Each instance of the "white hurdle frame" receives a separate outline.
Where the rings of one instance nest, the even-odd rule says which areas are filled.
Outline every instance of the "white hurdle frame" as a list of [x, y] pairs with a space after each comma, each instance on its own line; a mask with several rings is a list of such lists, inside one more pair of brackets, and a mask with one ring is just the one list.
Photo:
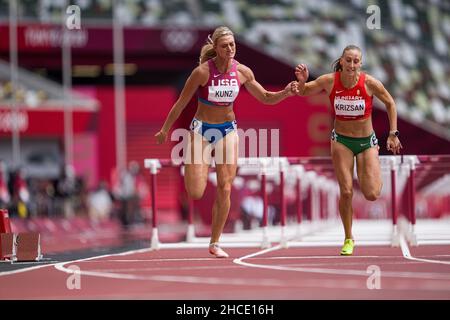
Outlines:
[[[279, 183], [281, 197], [280, 208], [280, 245], [288, 248], [288, 239], [286, 233], [286, 206], [284, 196], [286, 177], [295, 179], [295, 187], [297, 199], [297, 233], [296, 238], [301, 238], [302, 234], [301, 229], [303, 215], [302, 208], [302, 191], [306, 186], [311, 192], [310, 202], [310, 217], [312, 225], [324, 218], [325, 210], [327, 216], [339, 217], [337, 202], [339, 191], [337, 182], [319, 174], [315, 171], [306, 169], [304, 165], [311, 157], [252, 157], [250, 158], [238, 158], [238, 168], [240, 176], [255, 175], [259, 177], [261, 182], [261, 195], [263, 199], [263, 217], [261, 226], [262, 236], [260, 244], [261, 248], [271, 248], [268, 229], [268, 201], [266, 185], [269, 178]], [[380, 162], [381, 166], [390, 170], [391, 197], [392, 235], [391, 242], [392, 246], [399, 246], [399, 232], [405, 232], [410, 245], [417, 245], [417, 238], [415, 234], [414, 176], [416, 165], [420, 162], [417, 156], [380, 156]], [[151, 179], [152, 213], [152, 233], [150, 247], [156, 251], [161, 247], [158, 235], [157, 202], [156, 198], [157, 180], [157, 174], [164, 167], [173, 167], [180, 166], [180, 172], [183, 176], [183, 164], [174, 162], [169, 159], [144, 159], [144, 167], [150, 171]], [[398, 195], [399, 177], [401, 187], [408, 188], [408, 216], [409, 224], [407, 230], [399, 230], [397, 225], [398, 215], [397, 199]], [[186, 235], [186, 242], [191, 243], [196, 239], [193, 221], [193, 202], [190, 198], [187, 230]], [[210, 166], [215, 166], [214, 160]]]

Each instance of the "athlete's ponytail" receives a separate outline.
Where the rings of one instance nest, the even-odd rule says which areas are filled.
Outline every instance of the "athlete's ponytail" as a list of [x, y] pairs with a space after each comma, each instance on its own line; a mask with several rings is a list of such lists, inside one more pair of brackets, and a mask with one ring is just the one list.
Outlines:
[[199, 61], [200, 65], [201, 64], [216, 56], [215, 46], [217, 43], [217, 41], [220, 37], [228, 35], [232, 35], [233, 37], [233, 33], [228, 27], [224, 26], [223, 26], [216, 28], [212, 36], [212, 38], [209, 34], [206, 42], [201, 49]]
[[199, 64], [201, 64], [212, 58], [213, 58], [216, 56], [216, 52], [214, 48], [213, 42], [210, 35], [209, 34], [206, 42], [201, 49], [199, 61]]
[[332, 65], [333, 66], [333, 70], [336, 72], [338, 71], [342, 71], [342, 67], [340, 63], [340, 58], [339, 58], [335, 60]]
[[360, 53], [362, 52], [360, 48], [358, 46], [354, 45], [349, 45], [345, 47], [342, 53], [341, 57], [335, 60], [332, 65], [335, 72], [340, 71], [342, 71], [342, 66], [340, 62], [340, 60], [344, 55], [346, 51], [356, 49], [354, 50], [358, 50]]

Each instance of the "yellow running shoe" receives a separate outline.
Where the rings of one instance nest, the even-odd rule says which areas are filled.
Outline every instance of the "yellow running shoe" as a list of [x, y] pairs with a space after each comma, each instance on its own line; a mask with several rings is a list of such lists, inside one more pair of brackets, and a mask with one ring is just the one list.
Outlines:
[[341, 250], [340, 255], [353, 255], [354, 243], [353, 239], [345, 239], [344, 244]]

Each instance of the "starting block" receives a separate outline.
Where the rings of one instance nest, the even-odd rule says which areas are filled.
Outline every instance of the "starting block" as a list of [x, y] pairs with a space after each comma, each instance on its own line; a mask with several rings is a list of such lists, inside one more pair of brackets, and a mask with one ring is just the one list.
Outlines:
[[0, 233], [11, 233], [11, 225], [9, 217], [8, 210], [4, 209], [0, 209]]
[[40, 234], [36, 232], [28, 232], [22, 233], [14, 234], [14, 243], [13, 247], [15, 250], [15, 257], [14, 261], [38, 261], [42, 260], [41, 248], [40, 243]]
[[37, 232], [32, 232], [12, 233], [11, 224], [9, 218], [8, 211], [0, 208], [0, 260], [8, 260], [12, 262], [29, 261], [38, 261], [42, 260], [40, 241], [40, 234]]
[[36, 261], [42, 260], [43, 256], [41, 252], [40, 239], [40, 234], [36, 232], [26, 232], [22, 233], [4, 233], [0, 235], [1, 245], [1, 253], [0, 255], [2, 260], [9, 260], [13, 262]]
[[3, 260], [13, 260], [14, 250], [14, 234], [12, 233], [1, 233], [0, 236], [0, 245], [1, 243], [0, 250], [0, 259]]

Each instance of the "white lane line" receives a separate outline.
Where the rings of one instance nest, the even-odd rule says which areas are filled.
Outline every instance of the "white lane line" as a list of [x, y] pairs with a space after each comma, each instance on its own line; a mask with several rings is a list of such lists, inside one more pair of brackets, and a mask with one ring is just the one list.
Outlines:
[[[306, 241], [302, 242], [289, 241], [288, 246], [291, 248], [300, 247], [305, 248], [312, 247], [310, 248], [317, 247], [341, 247], [343, 242], [341, 241], [343, 240], [335, 241], [329, 241], [323, 240], [319, 241], [313, 240], [304, 240]], [[358, 239], [358, 246], [389, 246], [393, 243], [392, 242], [391, 240], [372, 240], [374, 241], [363, 240], [359, 241]]]
[[57, 270], [62, 271], [68, 273], [75, 273], [70, 269], [64, 268], [64, 265], [69, 264], [74, 264], [74, 263], [87, 261], [108, 257], [117, 256], [121, 256], [139, 253], [142, 253], [151, 251], [153, 250], [149, 248], [145, 248], [145, 249], [132, 250], [120, 253], [110, 254], [101, 255], [82, 259], [78, 259], [70, 261], [62, 262], [54, 264], [54, 266]]
[[317, 273], [338, 274], [342, 275], [346, 274], [355, 275], [362, 275], [367, 276], [367, 273], [365, 271], [357, 270], [340, 270], [332, 269], [310, 268], [303, 268], [297, 267], [295, 268], [277, 265], [266, 265], [246, 262], [242, 261], [251, 258], [273, 251], [281, 249], [283, 247], [280, 245], [271, 248], [259, 251], [233, 260], [234, 263], [244, 266], [249, 267], [266, 269], [284, 271], [289, 271], [306, 272]]
[[407, 259], [409, 260], [413, 260], [422, 262], [440, 264], [450, 265], [450, 261], [437, 260], [429, 259], [417, 258], [412, 256], [409, 250], [409, 248], [405, 238], [403, 234], [400, 234], [399, 240], [403, 256]]
[[[0, 277], [3, 276], [18, 274], [43, 268], [48, 267], [55, 266], [61, 263], [57, 262], [55, 263], [51, 263], [43, 265], [36, 266], [25, 268], [14, 270], [2, 272], [0, 272]], [[120, 256], [137, 253], [141, 253], [146, 252], [151, 250], [152, 249], [144, 248], [146, 249], [133, 250], [120, 253], [113, 254], [109, 254], [98, 256], [91, 257], [89, 258], [76, 260], [65, 262], [66, 263], [72, 263], [75, 261], [83, 261], [113, 256]]]
[[0, 272], [0, 278], [1, 276], [5, 276], [22, 273], [39, 269], [55, 265], [55, 263], [51, 263], [49, 264], [36, 266], [25, 268], [15, 270]]
[[211, 266], [207, 265], [209, 266], [203, 266], [169, 267], [153, 267], [131, 268], [123, 268], [111, 269], [113, 268], [105, 269], [92, 269], [89, 271], [98, 272], [129, 272], [152, 271], [162, 271], [183, 270], [189, 270], [187, 271], [196, 270], [204, 270], [202, 269], [208, 270], [231, 269], [235, 268], [236, 269], [241, 267], [236, 265], [232, 266], [228, 265], [215, 266]]
[[139, 280], [168, 282], [185, 283], [200, 284], [223, 285], [239, 285], [246, 286], [253, 285], [251, 286], [285, 287], [290, 285], [288, 280], [288, 282], [276, 279], [260, 279], [238, 278], [207, 277], [199, 276], [186, 276], [158, 275], [148, 276], [108, 272], [104, 272], [81, 270], [74, 270], [64, 267], [64, 263], [60, 263], [54, 266], [57, 270], [70, 274], [75, 272], [80, 275], [125, 280]]
[[[77, 272], [77, 274], [85, 276], [90, 276], [114, 279], [127, 280], [153, 281], [197, 284], [218, 285], [229, 285], [238, 286], [275, 287], [280, 287], [284, 288], [289, 287], [294, 287], [298, 288], [307, 287], [317, 287], [318, 285], [317, 280], [307, 279], [303, 280], [297, 283], [290, 280], [285, 280], [266, 278], [259, 278], [255, 279], [247, 278], [233, 278], [192, 276], [155, 275], [151, 276], [136, 275], [110, 272], [104, 272], [80, 270], [75, 271], [64, 267], [64, 263], [60, 263], [56, 268], [62, 272], [71, 273]], [[325, 283], [321, 283], [319, 287], [329, 288], [352, 289], [361, 289], [362, 287], [361, 282], [354, 280], [336, 280], [330, 279]]]
[[[269, 257], [251, 258], [254, 259], [274, 260], [281, 259], [279, 260], [290, 259], [298, 260], [305, 259], [343, 259], [343, 257], [338, 255], [334, 255], [330, 256], [326, 256], [279, 256]], [[351, 259], [366, 258], [364, 259], [371, 258], [387, 258], [391, 259], [394, 258], [398, 258], [395, 256], [350, 256], [345, 258], [350, 259]]]
[[[92, 269], [89, 271], [98, 272], [136, 272], [161, 271], [184, 270], [190, 271], [201, 270], [207, 270], [236, 269], [242, 267], [238, 265], [232, 266], [227, 265], [213, 266], [208, 265], [206, 266], [200, 266], [170, 267], [152, 267], [130, 268], [122, 268], [96, 269]], [[280, 266], [289, 267], [311, 267], [326, 266], [330, 266], [330, 263], [304, 263], [302, 264], [296, 263], [292, 264], [280, 264]], [[361, 266], [361, 268], [367, 268], [368, 264], [367, 262], [354, 262], [350, 263], [345, 263], [345, 266]], [[398, 261], [400, 262], [383, 262], [383, 265], [403, 265], [406, 263]], [[422, 264], [422, 262], [409, 262], [412, 264]], [[398, 257], [403, 260], [403, 257]]]
[[[266, 253], [268, 252], [277, 250], [283, 247], [279, 245], [274, 247], [256, 252], [233, 260], [236, 264], [248, 267], [282, 271], [287, 271], [312, 273], [340, 275], [361, 276], [368, 277], [368, 272], [365, 270], [343, 269], [300, 267], [289, 267], [281, 265], [268, 265], [245, 262], [243, 261]], [[387, 277], [402, 278], [430, 279], [435, 280], [450, 280], [450, 274], [426, 272], [404, 272], [386, 271], [382, 271], [382, 276]], [[348, 259], [350, 257], [340, 257], [343, 261]]]
[[[108, 263], [112, 262], [125, 263], [136, 262], [134, 263], [147, 262], [175, 262], [182, 261], [186, 262], [189, 261], [221, 261], [216, 258], [156, 258], [154, 259], [112, 259], [96, 261], [83, 261], [86, 263]], [[259, 257], [251, 257], [245, 259], [270, 260], [291, 260], [314, 259], [343, 259], [343, 257], [338, 255], [324, 255], [322, 256], [281, 256]], [[346, 260], [369, 259], [404, 259], [400, 256], [386, 256], [366, 255], [364, 256], [349, 256], [345, 258]], [[438, 256], [450, 256], [450, 255], [435, 255]]]
[[97, 261], [84, 261], [82, 262], [91, 263], [104, 263], [117, 262], [121, 263], [122, 262], [126, 263], [135, 262], [137, 263], [142, 262], [166, 262], [193, 261], [218, 261], [218, 259], [216, 258], [157, 258], [153, 259], [119, 259], [121, 260], [116, 259], [112, 259]]
[[[221, 285], [225, 284], [230, 285], [240, 285], [247, 286], [251, 285], [256, 286], [274, 286], [281, 287], [292, 286], [292, 283], [276, 279], [260, 279], [238, 278], [205, 277], [199, 276], [184, 276], [162, 275], [145, 276], [110, 272], [103, 272], [83, 270], [76, 270], [64, 267], [68, 264], [75, 264], [79, 262], [89, 261], [97, 257], [91, 257], [93, 258], [81, 259], [67, 262], [63, 262], [55, 264], [55, 268], [60, 271], [70, 274], [76, 273], [80, 275], [126, 280], [143, 280], [185, 283]], [[263, 253], [272, 251], [278, 249], [276, 246], [262, 251]], [[110, 255], [100, 256], [105, 257]]]
[[[318, 287], [317, 281], [312, 279], [305, 279], [298, 283], [279, 279], [263, 278], [254, 279], [246, 278], [230, 278], [214, 277], [161, 275], [147, 276], [126, 274], [107, 272], [101, 272], [81, 270], [77, 271], [64, 267], [65, 264], [87, 261], [94, 259], [116, 255], [122, 255], [131, 254], [139, 252], [153, 251], [148, 248], [143, 250], [135, 250], [117, 254], [111, 254], [66, 262], [62, 262], [54, 265], [57, 270], [70, 274], [76, 272], [81, 275], [124, 280], [141, 280], [180, 283], [205, 284], [212, 285], [225, 285], [268, 287]], [[328, 279], [326, 283], [321, 283], [319, 287], [324, 288], [357, 289], [361, 289], [362, 287], [359, 281], [347, 279], [345, 280], [341, 279], [337, 280]], [[250, 257], [276, 250], [282, 246], [276, 246], [247, 256]], [[444, 284], [443, 289], [434, 287], [429, 290], [448, 290], [448, 286]], [[400, 287], [394, 289], [404, 290]], [[428, 290], [426, 287], [424, 290]]]

